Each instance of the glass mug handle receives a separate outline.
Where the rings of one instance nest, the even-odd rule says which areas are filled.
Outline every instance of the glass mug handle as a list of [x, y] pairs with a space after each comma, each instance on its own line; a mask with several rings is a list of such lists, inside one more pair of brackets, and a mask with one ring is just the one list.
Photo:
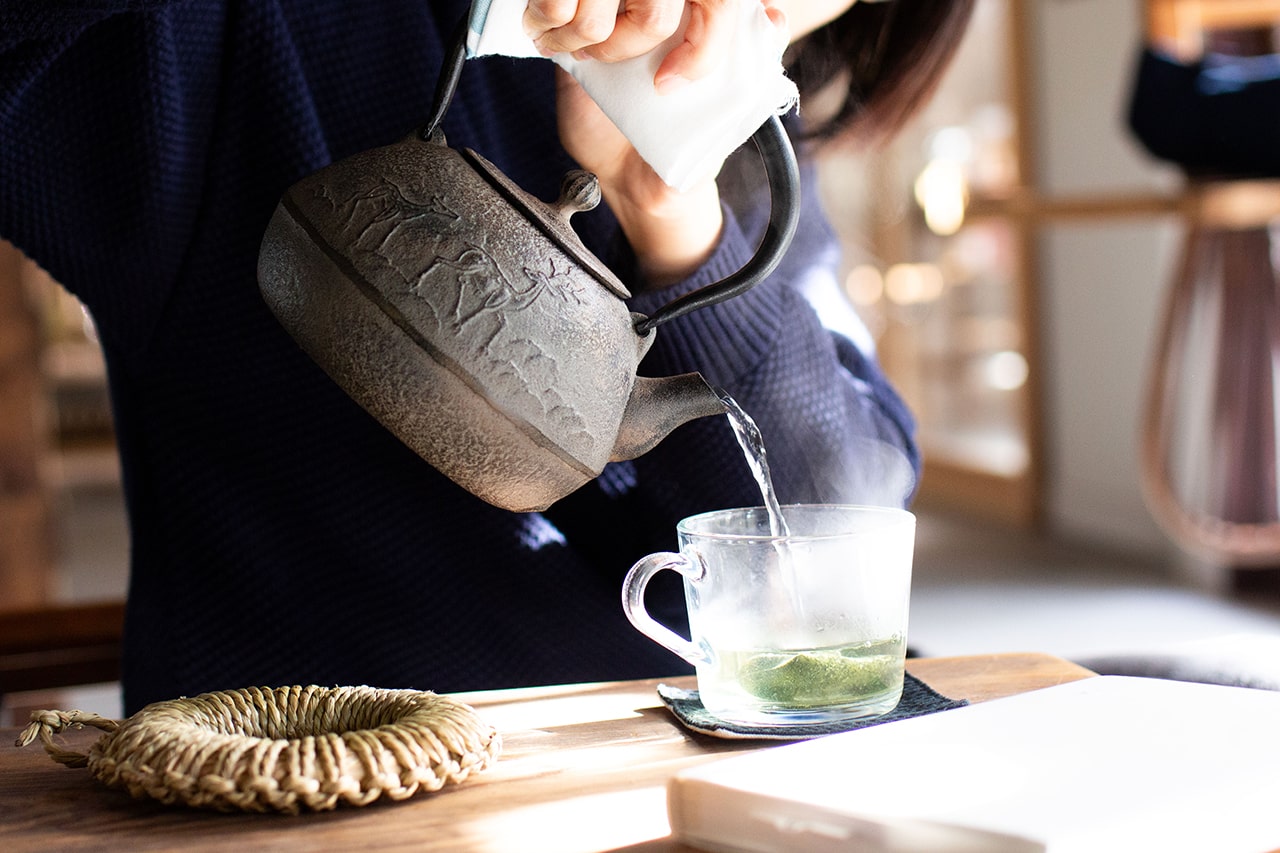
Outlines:
[[667, 552], [661, 552], [642, 557], [628, 572], [623, 582], [622, 601], [624, 612], [634, 627], [645, 635], [695, 666], [711, 663], [710, 656], [701, 648], [657, 621], [649, 614], [644, 605], [644, 594], [650, 580], [660, 571], [671, 570], [694, 582], [702, 580], [705, 575], [705, 568], [701, 562], [682, 554]]

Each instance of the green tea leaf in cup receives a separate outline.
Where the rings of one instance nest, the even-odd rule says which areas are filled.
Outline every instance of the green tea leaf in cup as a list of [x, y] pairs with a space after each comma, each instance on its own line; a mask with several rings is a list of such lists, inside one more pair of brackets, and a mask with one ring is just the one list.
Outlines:
[[813, 707], [850, 702], [888, 689], [895, 669], [892, 658], [882, 655], [854, 657], [835, 651], [822, 651], [791, 654], [768, 652], [754, 655], [740, 667], [738, 675], [740, 685], [755, 697], [781, 705], [798, 708]]

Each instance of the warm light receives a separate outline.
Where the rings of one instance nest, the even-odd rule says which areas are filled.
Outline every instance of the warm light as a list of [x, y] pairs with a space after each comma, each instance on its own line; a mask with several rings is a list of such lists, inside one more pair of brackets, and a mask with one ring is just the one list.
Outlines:
[[963, 224], [969, 196], [969, 184], [967, 172], [974, 155], [974, 144], [970, 132], [962, 127], [946, 127], [934, 134], [929, 143], [929, 162], [917, 177], [914, 187], [915, 198], [923, 212], [927, 226], [937, 235], [948, 236], [956, 233]]
[[924, 263], [912, 264], [903, 263], [892, 266], [885, 274], [884, 289], [889, 300], [899, 305], [912, 305], [933, 302], [942, 295], [945, 285], [945, 281], [941, 271], [936, 265]]
[[968, 186], [963, 166], [958, 162], [939, 159], [930, 162], [920, 174], [915, 183], [915, 197], [923, 212], [927, 226], [935, 233], [941, 236], [949, 236], [956, 233], [963, 225], [968, 198]]
[[1005, 391], [1012, 391], [1021, 388], [1027, 381], [1029, 369], [1026, 359], [1019, 353], [1010, 349], [993, 353], [986, 358], [982, 371], [984, 380], [990, 387]]
[[869, 307], [875, 305], [883, 297], [885, 287], [884, 278], [879, 269], [869, 264], [863, 264], [856, 267], [849, 272], [845, 281], [845, 290], [850, 300], [856, 305], [862, 307]]

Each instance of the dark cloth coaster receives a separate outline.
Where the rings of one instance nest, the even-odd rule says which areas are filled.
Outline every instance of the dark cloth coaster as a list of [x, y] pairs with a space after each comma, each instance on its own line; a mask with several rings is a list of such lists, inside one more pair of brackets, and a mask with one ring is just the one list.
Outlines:
[[697, 690], [687, 690], [659, 683], [657, 691], [663, 702], [684, 726], [696, 732], [722, 738], [745, 739], [798, 740], [862, 728], [969, 705], [968, 700], [954, 700], [940, 694], [908, 672], [905, 676], [902, 697], [895, 709], [879, 716], [835, 722], [762, 727], [731, 723], [712, 716], [703, 706]]

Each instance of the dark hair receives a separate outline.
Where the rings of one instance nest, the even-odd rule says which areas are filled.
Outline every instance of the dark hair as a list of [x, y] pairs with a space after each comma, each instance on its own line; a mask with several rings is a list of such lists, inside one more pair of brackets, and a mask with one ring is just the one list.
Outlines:
[[824, 141], [852, 134], [868, 142], [882, 141], [898, 130], [933, 93], [956, 50], [970, 19], [975, 0], [889, 0], [875, 3], [857, 2], [839, 17], [794, 43], [786, 56], [788, 72], [797, 85], [803, 100], [833, 85], [840, 88], [835, 111], [804, 127], [805, 137]]

